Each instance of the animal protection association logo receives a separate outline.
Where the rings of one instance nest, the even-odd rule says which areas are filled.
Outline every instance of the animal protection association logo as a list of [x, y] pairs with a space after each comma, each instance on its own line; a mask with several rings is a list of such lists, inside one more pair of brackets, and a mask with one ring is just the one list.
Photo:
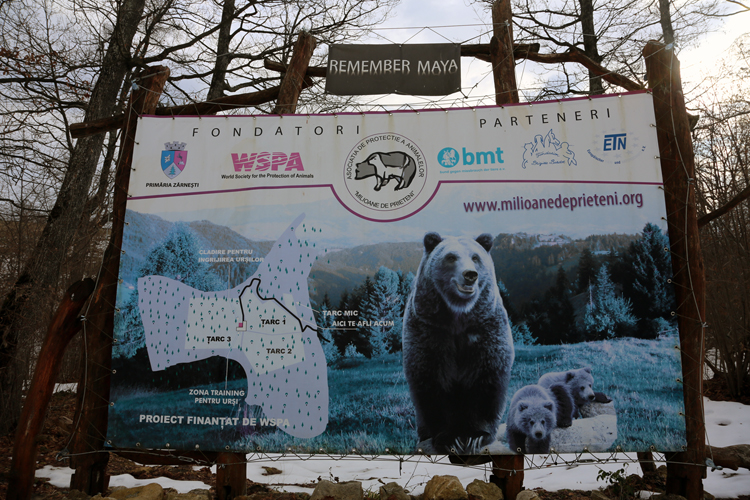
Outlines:
[[412, 202], [424, 187], [426, 176], [426, 163], [421, 149], [409, 139], [397, 133], [381, 133], [364, 138], [350, 152], [345, 163], [344, 176], [348, 191], [359, 204], [371, 209], [382, 211], [399, 209]]
[[178, 142], [178, 141], [165, 143], [165, 149], [161, 154], [161, 167], [164, 173], [168, 178], [173, 179], [183, 171], [186, 165], [188, 152], [185, 149], [187, 143]]
[[399, 151], [386, 153], [382, 152], [377, 152], [370, 154], [366, 160], [356, 164], [355, 173], [355, 179], [360, 180], [375, 177], [375, 183], [374, 190], [379, 191], [391, 181], [395, 181], [395, 185], [393, 188], [395, 191], [409, 187], [414, 179], [417, 169], [415, 160], [409, 155]]

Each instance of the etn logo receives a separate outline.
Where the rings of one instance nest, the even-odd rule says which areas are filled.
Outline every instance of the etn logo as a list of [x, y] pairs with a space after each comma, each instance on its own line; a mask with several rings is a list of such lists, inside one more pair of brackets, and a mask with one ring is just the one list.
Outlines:
[[606, 151], [626, 150], [626, 133], [621, 133], [619, 134], [612, 134], [604, 135], [604, 143], [603, 150]]

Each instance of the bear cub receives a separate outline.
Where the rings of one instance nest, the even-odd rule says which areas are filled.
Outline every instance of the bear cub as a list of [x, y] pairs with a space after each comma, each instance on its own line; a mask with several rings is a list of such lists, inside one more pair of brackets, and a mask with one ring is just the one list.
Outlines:
[[[587, 403], [597, 400], [597, 396], [592, 387], [594, 381], [590, 366], [564, 372], [553, 372], [545, 374], [538, 380], [538, 385], [548, 389], [554, 396], [557, 406], [557, 426], [562, 427], [571, 427], [573, 419], [580, 417], [579, 408]], [[606, 398], [603, 394], [599, 393]]]
[[506, 435], [509, 447], [513, 451], [525, 454], [548, 453], [550, 449], [550, 439], [552, 430], [557, 426], [557, 412], [556, 403], [547, 389], [538, 385], [529, 385], [523, 387], [516, 392], [511, 401], [510, 408], [506, 424]]
[[431, 439], [436, 453], [479, 454], [483, 447], [494, 441], [505, 406], [510, 374], [514, 359], [514, 350], [508, 318], [498, 289], [494, 266], [490, 253], [493, 237], [485, 233], [474, 239], [459, 237], [443, 237], [434, 232], [425, 234], [423, 255], [406, 304], [403, 325], [403, 365], [416, 415], [418, 437], [420, 441]]

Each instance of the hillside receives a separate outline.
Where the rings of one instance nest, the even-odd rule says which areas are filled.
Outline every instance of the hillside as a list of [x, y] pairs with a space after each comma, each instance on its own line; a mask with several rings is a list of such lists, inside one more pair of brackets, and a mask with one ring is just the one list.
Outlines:
[[[563, 234], [544, 235], [522, 233], [501, 233], [495, 237], [491, 253], [498, 278], [506, 285], [516, 306], [520, 306], [547, 290], [554, 282], [558, 266], [562, 265], [573, 282], [580, 253], [585, 247], [597, 252], [604, 250], [618, 252], [624, 250], [636, 236], [618, 234], [589, 236], [584, 240], [575, 240]], [[346, 290], [350, 292], [364, 281], [367, 276], [372, 277], [382, 265], [396, 271], [416, 273], [422, 256], [423, 248], [421, 242], [404, 243], [380, 243], [330, 251], [320, 256], [312, 270], [309, 283], [311, 298], [318, 303], [327, 293], [331, 304], [338, 304], [341, 294]]]
[[337, 304], [344, 290], [350, 291], [361, 284], [367, 276], [372, 277], [382, 265], [396, 271], [416, 273], [422, 255], [423, 247], [420, 242], [410, 242], [408, 243], [381, 243], [370, 245], [363, 245], [347, 249], [342, 249], [320, 255], [313, 267], [310, 276], [309, 285], [311, 298], [317, 302], [327, 293], [332, 304]]
[[[136, 279], [138, 271], [144, 262], [151, 248], [167, 235], [175, 224], [155, 215], [145, 214], [129, 210], [126, 214], [126, 228], [123, 239], [123, 255], [121, 261], [120, 275], [125, 281], [132, 282]], [[197, 238], [200, 250], [223, 249], [239, 249], [251, 251], [253, 257], [261, 257], [267, 254], [274, 242], [268, 241], [256, 241], [250, 240], [225, 226], [218, 225], [206, 220], [192, 221], [188, 225]], [[219, 276], [225, 277], [229, 274], [230, 281], [243, 280], [257, 269], [259, 263], [251, 263], [233, 264], [231, 270], [228, 264], [216, 263], [209, 266]]]

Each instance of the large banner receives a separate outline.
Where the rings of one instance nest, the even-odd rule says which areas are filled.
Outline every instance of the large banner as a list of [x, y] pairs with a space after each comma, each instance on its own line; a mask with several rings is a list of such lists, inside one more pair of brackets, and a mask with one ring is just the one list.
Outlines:
[[312, 453], [481, 453], [680, 450], [685, 443], [683, 393], [662, 184], [651, 94], [633, 94], [509, 106], [394, 113], [139, 119], [118, 289], [108, 441], [117, 448], [161, 448]]

